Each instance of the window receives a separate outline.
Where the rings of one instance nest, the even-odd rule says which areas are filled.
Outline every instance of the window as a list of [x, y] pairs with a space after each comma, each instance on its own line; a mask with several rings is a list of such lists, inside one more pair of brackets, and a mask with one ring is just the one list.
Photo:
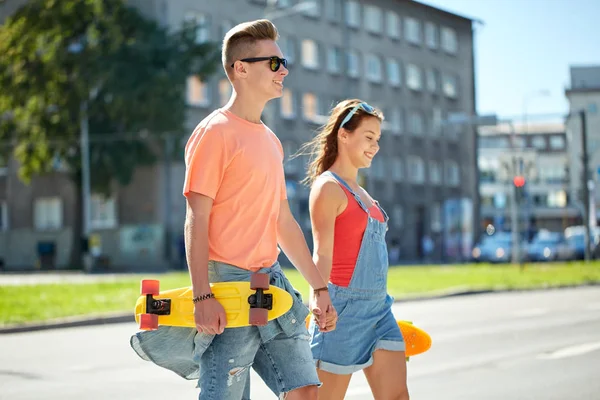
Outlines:
[[421, 43], [421, 26], [420, 22], [416, 19], [409, 17], [405, 19], [405, 36], [408, 42], [413, 44], [417, 44], [417, 45]]
[[443, 76], [443, 93], [449, 98], [456, 98], [457, 96], [457, 79], [456, 75], [448, 73], [444, 73]]
[[359, 58], [358, 53], [354, 50], [349, 50], [347, 53], [347, 74], [349, 77], [358, 78], [360, 73], [359, 68]]
[[394, 12], [386, 11], [386, 29], [387, 33], [390, 38], [396, 39], [400, 38], [400, 19], [398, 15]]
[[517, 148], [525, 148], [526, 146], [526, 140], [525, 138], [521, 136], [518, 136], [513, 138], [514, 140], [514, 146]]
[[302, 65], [307, 68], [312, 69], [318, 69], [319, 65], [318, 60], [318, 47], [316, 42], [312, 40], [308, 39], [304, 39], [302, 42]]
[[562, 183], [566, 181], [567, 177], [567, 167], [565, 164], [555, 163], [540, 163], [538, 171], [540, 181], [545, 183], [550, 184]]
[[198, 44], [208, 42], [210, 39], [210, 21], [209, 17], [205, 14], [193, 11], [189, 11], [184, 15], [185, 23], [196, 24], [196, 41]]
[[336, 46], [332, 46], [328, 48], [327, 55], [327, 68], [328, 72], [336, 74], [340, 72], [341, 70], [342, 56], [342, 52], [340, 48]]
[[441, 46], [444, 50], [446, 52], [450, 54], [456, 54], [458, 50], [457, 35], [455, 30], [451, 28], [445, 27], [441, 27]]
[[421, 113], [417, 111], [411, 111], [409, 117], [409, 122], [408, 120], [410, 133], [411, 133], [415, 135], [423, 135], [424, 131], [424, 121], [422, 113]]
[[550, 139], [550, 148], [554, 150], [563, 150], [565, 147], [565, 138], [562, 136], [551, 136]]
[[319, 17], [321, 13], [320, 0], [301, 0], [297, 3], [307, 3], [312, 5], [310, 6], [305, 6], [307, 7], [303, 10], [303, 14], [310, 17]]
[[0, 201], [0, 231], [4, 231], [8, 229], [8, 209], [6, 201]]
[[431, 217], [430, 221], [431, 225], [431, 229], [433, 232], [437, 232], [441, 231], [441, 225], [442, 215], [441, 204], [436, 202], [432, 205], [431, 210]]
[[347, 26], [355, 28], [360, 28], [360, 4], [355, 0], [347, 0], [346, 3], [345, 18]]
[[381, 60], [379, 56], [371, 54], [368, 54], [366, 58], [366, 64], [367, 62], [366, 69], [367, 73], [366, 74], [368, 80], [372, 82], [377, 82], [375, 83], [381, 82], [382, 78], [382, 71]]
[[401, 205], [394, 205], [392, 212], [391, 222], [397, 227], [402, 227], [404, 223], [403, 215], [403, 209]]
[[433, 23], [428, 21], [425, 25], [425, 41], [427, 46], [431, 49], [437, 49], [438, 47], [438, 37], [437, 26]]
[[282, 144], [284, 151], [285, 158], [284, 167], [285, 172], [292, 174], [301, 172], [303, 167], [303, 163], [301, 158], [294, 156], [297, 150], [296, 143], [289, 141], [284, 141]]
[[286, 119], [290, 119], [295, 118], [296, 114], [294, 104], [294, 99], [292, 91], [288, 88], [284, 88], [283, 93], [281, 98], [280, 107], [281, 116]]
[[111, 197], [107, 198], [101, 195], [95, 194], [90, 197], [90, 225], [92, 229], [106, 229], [115, 228], [117, 225], [117, 215], [115, 198]]
[[500, 162], [498, 158], [490, 158], [483, 156], [479, 156], [477, 160], [480, 173], [479, 174], [479, 179], [480, 183], [492, 183], [496, 182], [497, 177], [500, 167]]
[[427, 90], [432, 93], [436, 93], [437, 92], [438, 80], [438, 71], [432, 68], [428, 68], [426, 71], [426, 80]]
[[392, 179], [397, 182], [403, 181], [402, 180], [404, 176], [404, 170], [403, 166], [402, 159], [398, 157], [394, 157], [392, 160]]
[[205, 107], [210, 105], [210, 93], [208, 85], [200, 80], [197, 76], [190, 76], [187, 80], [187, 101], [188, 105], [195, 106], [200, 106]]
[[281, 50], [284, 56], [288, 61], [291, 64], [295, 62], [295, 56], [296, 50], [295, 41], [293, 37], [281, 35], [278, 42]]
[[425, 177], [424, 162], [420, 157], [416, 156], [409, 156], [408, 160], [409, 168], [409, 179], [411, 183], [421, 184], [425, 182]]
[[448, 161], [447, 163], [446, 174], [446, 183], [450, 186], [458, 186], [460, 182], [460, 172], [458, 164], [454, 161]]
[[536, 136], [532, 138], [532, 144], [534, 148], [542, 150], [546, 148], [546, 141], [545, 137], [541, 136]]
[[228, 31], [232, 29], [235, 25], [233, 21], [229, 20], [223, 20], [220, 25], [220, 34], [219, 38], [224, 38]]
[[228, 79], [224, 78], [219, 81], [218, 86], [219, 90], [220, 106], [224, 106], [229, 100], [231, 96], [232, 91], [232, 87], [230, 82]]
[[378, 179], [382, 179], [386, 177], [385, 166], [386, 166], [385, 157], [386, 156], [380, 155], [374, 158], [371, 165], [371, 172], [373, 177]]
[[379, 7], [371, 5], [364, 5], [365, 26], [366, 30], [372, 33], [378, 34], [382, 33], [383, 20], [382, 13], [381, 9]]
[[63, 219], [62, 200], [57, 197], [48, 197], [44, 198], [39, 198], [34, 201], [34, 225], [37, 230], [57, 230], [62, 228]]
[[401, 86], [401, 78], [400, 67], [399, 62], [393, 59], [388, 58], [386, 62], [387, 75], [388, 81], [392, 86]]
[[549, 207], [553, 207], [562, 208], [566, 207], [567, 203], [567, 195], [565, 191], [562, 190], [558, 191], [548, 192], [547, 205]]
[[394, 108], [389, 111], [389, 117], [385, 116], [387, 121], [388, 119], [389, 121], [389, 126], [393, 133], [398, 134], [402, 132], [402, 115], [400, 110], [395, 108]]
[[406, 80], [407, 87], [413, 90], [420, 91], [422, 87], [421, 71], [419, 67], [413, 64], [407, 64], [406, 76], [407, 82]]
[[341, 12], [342, 6], [341, 0], [325, 0], [324, 8], [325, 6], [325, 15], [327, 19], [331, 22], [339, 22], [339, 16], [343, 13]]
[[441, 108], [437, 107], [433, 107], [432, 112], [432, 123], [431, 130], [432, 136], [441, 136], [442, 134], [442, 124], [443, 116]]
[[317, 116], [319, 112], [319, 108], [318, 99], [316, 95], [312, 93], [305, 93], [303, 96], [303, 115], [305, 119], [309, 121], [313, 121], [313, 122], [317, 120]]
[[436, 185], [440, 185], [442, 183], [442, 179], [441, 168], [439, 162], [435, 161], [430, 161], [429, 166], [429, 180], [432, 184]]

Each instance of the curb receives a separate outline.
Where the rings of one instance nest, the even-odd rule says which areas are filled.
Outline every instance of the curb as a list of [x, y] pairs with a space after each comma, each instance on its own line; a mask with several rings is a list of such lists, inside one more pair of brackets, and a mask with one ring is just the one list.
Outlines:
[[30, 332], [53, 329], [99, 325], [132, 322], [136, 321], [131, 311], [102, 316], [87, 316], [63, 318], [56, 320], [52, 320], [44, 322], [37, 322], [0, 327], [0, 334], [6, 334]]
[[[106, 315], [85, 316], [64, 318], [43, 322], [36, 322], [0, 327], [0, 335], [7, 334], [30, 332], [53, 329], [57, 329], [88, 326], [135, 322], [135, 318], [131, 312], [123, 312]], [[404, 297], [399, 299], [395, 299], [394, 303], [400, 303], [441, 299], [455, 297], [495, 293], [522, 292], [547, 291], [551, 290], [570, 289], [582, 287], [596, 287], [600, 286], [600, 282], [589, 282], [591, 283], [555, 286], [543, 288], [519, 289], [506, 288], [474, 290], [455, 290], [432, 293], [428, 295], [420, 295]]]

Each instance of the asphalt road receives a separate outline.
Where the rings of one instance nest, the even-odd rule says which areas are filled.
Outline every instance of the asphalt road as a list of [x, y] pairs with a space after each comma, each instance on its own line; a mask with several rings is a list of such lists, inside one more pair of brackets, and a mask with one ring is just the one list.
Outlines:
[[[573, 400], [600, 400], [600, 287], [586, 288], [476, 295], [401, 303], [394, 305], [394, 311], [399, 318], [409, 319], [430, 332], [433, 338], [433, 347], [428, 353], [412, 358], [408, 365], [411, 400], [494, 400], [498, 399]], [[129, 336], [137, 330], [134, 323], [117, 324], [0, 335], [0, 400], [44, 399], [49, 400], [70, 400], [197, 399], [195, 384], [138, 358], [128, 345]], [[352, 379], [346, 399], [372, 399], [364, 375], [358, 372]], [[257, 376], [252, 375], [252, 399], [275, 399]]]

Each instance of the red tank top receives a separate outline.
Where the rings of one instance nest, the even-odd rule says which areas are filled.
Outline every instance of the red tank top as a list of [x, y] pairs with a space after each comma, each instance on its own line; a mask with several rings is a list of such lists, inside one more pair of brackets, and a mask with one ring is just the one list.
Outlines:
[[[348, 287], [350, 283], [356, 264], [362, 241], [363, 236], [367, 226], [368, 218], [367, 213], [363, 210], [350, 192], [342, 185], [340, 185], [344, 191], [348, 200], [346, 209], [339, 215], [336, 218], [334, 229], [334, 241], [332, 267], [330, 275], [330, 282], [336, 285], [344, 287]], [[384, 223], [384, 217], [379, 207], [375, 203], [369, 210], [372, 217]]]

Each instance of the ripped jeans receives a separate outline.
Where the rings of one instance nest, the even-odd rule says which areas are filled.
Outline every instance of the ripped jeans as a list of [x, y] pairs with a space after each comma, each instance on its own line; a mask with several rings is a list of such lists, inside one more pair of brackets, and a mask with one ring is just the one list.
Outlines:
[[[254, 369], [273, 392], [282, 398], [285, 393], [302, 387], [320, 384], [309, 343], [310, 337], [304, 323], [308, 310], [302, 302], [300, 294], [295, 291], [283, 273], [277, 262], [271, 268], [263, 268], [260, 272], [270, 274], [270, 283], [284, 289], [292, 294], [294, 303], [290, 311], [277, 319], [269, 322], [266, 326], [225, 329], [221, 335], [211, 335], [197, 332], [194, 328], [187, 328], [162, 326], [156, 331], [139, 332], [131, 338], [131, 346], [141, 358], [171, 370], [187, 379], [198, 379], [200, 390], [199, 400], [243, 400], [250, 399], [250, 368]], [[210, 261], [209, 266], [209, 281], [214, 282], [249, 280], [250, 274], [246, 271], [230, 265]]]

